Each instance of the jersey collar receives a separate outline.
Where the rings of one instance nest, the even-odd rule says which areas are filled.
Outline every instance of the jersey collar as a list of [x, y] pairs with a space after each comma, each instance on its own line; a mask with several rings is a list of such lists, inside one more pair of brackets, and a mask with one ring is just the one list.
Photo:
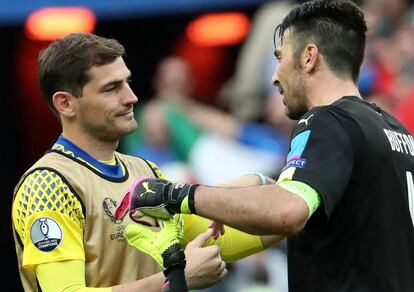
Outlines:
[[54, 145], [53, 145], [52, 149], [61, 151], [72, 156], [76, 159], [81, 160], [85, 162], [103, 174], [107, 176], [115, 178], [119, 178], [124, 176], [124, 172], [122, 167], [117, 158], [115, 157], [116, 161], [115, 165], [106, 164], [94, 158], [82, 149], [66, 138], [61, 134], [58, 139]]

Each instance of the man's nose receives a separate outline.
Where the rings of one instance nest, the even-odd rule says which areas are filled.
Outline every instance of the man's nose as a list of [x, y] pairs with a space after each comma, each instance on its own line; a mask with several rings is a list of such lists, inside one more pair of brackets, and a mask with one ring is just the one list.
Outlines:
[[277, 71], [275, 71], [272, 76], [272, 77], [271, 81], [274, 86], [279, 86], [280, 83], [279, 82]]
[[128, 83], [127, 86], [126, 91], [124, 97], [124, 102], [129, 104], [130, 103], [134, 104], [138, 102], [138, 98], [130, 87]]

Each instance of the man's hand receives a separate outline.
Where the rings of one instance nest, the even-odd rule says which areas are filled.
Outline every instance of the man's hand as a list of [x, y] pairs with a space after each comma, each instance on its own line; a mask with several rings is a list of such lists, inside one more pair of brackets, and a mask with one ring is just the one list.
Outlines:
[[225, 231], [224, 225], [222, 223], [212, 220], [211, 220], [209, 224], [209, 229], [210, 227], [213, 231], [213, 233], [212, 237], [216, 240], [220, 235], [224, 235]]
[[142, 213], [155, 217], [165, 219], [171, 218], [173, 214], [182, 213], [190, 214], [191, 213], [195, 213], [194, 202], [194, 194], [195, 188], [199, 185], [174, 183], [163, 179], [148, 178], [140, 177], [134, 184], [130, 200], [130, 215], [133, 219], [142, 216]]
[[185, 273], [189, 289], [200, 289], [212, 286], [224, 278], [228, 272], [225, 264], [220, 255], [220, 246], [214, 245], [203, 247], [204, 244], [209, 238], [213, 236], [213, 229], [208, 229], [207, 231], [199, 235], [187, 245], [185, 251], [187, 262]]

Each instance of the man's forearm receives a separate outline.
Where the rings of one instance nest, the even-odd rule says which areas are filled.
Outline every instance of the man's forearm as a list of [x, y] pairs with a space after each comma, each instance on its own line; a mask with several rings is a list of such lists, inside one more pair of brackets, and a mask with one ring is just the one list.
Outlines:
[[[150, 292], [158, 292], [162, 291], [162, 288], [166, 279], [163, 273], [161, 272], [150, 276], [137, 281], [132, 282], [118, 285], [112, 287], [112, 291], [115, 292], [143, 291]], [[192, 277], [186, 274], [187, 285], [189, 289], [194, 289], [199, 287], [199, 283], [195, 283]]]
[[112, 290], [114, 292], [128, 292], [137, 291], [160, 292], [166, 277], [161, 272], [139, 280], [110, 287], [104, 288], [86, 287], [85, 280], [85, 265], [84, 261], [78, 260], [68, 260], [66, 261], [60, 261], [41, 264], [36, 267], [36, 276], [43, 291], [66, 291], [71, 289], [74, 291], [103, 291]]
[[[262, 183], [259, 177], [255, 174], [247, 174], [249, 175], [245, 175], [230, 179], [222, 182], [217, 185], [219, 187], [229, 187], [227, 188], [234, 187], [244, 187], [257, 186], [262, 184]], [[271, 183], [275, 183], [274, 179], [268, 178], [268, 182]]]
[[168, 219], [174, 214], [179, 213], [188, 214], [193, 213], [208, 218], [251, 234], [266, 235], [289, 235], [300, 231], [308, 220], [309, 210], [306, 201], [299, 196], [275, 184], [236, 188], [209, 187], [200, 185], [175, 183], [160, 179], [141, 178], [134, 190], [134, 194], [130, 202], [130, 211], [144, 213], [151, 216]]
[[263, 247], [266, 249], [278, 243], [287, 237], [283, 235], [263, 235], [259, 237], [261, 238], [260, 239]]
[[156, 274], [155, 274], [145, 278], [133, 282], [122, 284], [115, 286], [112, 287], [112, 291], [115, 292], [143, 291], [154, 292], [158, 292], [162, 291], [162, 288], [165, 281], [165, 277], [163, 273], [161, 272]]
[[276, 185], [266, 185], [268, 186], [250, 187], [238, 189], [234, 188], [221, 188], [200, 186], [196, 189], [194, 197], [195, 201], [195, 210], [198, 215], [221, 222], [227, 225], [251, 234], [259, 234], [263, 235], [270, 234], [288, 235], [296, 232], [303, 227], [304, 222], [302, 213], [307, 213], [307, 205], [302, 199], [295, 195], [282, 189]]

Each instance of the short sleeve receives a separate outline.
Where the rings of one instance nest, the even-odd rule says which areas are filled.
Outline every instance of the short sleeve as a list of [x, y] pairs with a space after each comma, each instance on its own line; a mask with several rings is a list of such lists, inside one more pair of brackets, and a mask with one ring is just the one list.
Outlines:
[[18, 189], [12, 208], [14, 226], [23, 244], [23, 267], [33, 270], [38, 264], [67, 260], [85, 260], [84, 256], [83, 241], [83, 233], [85, 222], [82, 206], [79, 200], [59, 175], [52, 171], [43, 169], [39, 169], [28, 175]]
[[290, 145], [290, 150], [287, 156], [286, 163], [280, 176], [279, 181], [289, 179], [302, 182], [307, 184], [314, 188], [320, 194], [325, 209], [326, 215], [329, 217], [342, 197], [347, 186], [352, 172], [353, 162], [353, 155], [352, 146], [347, 133], [338, 120], [327, 110], [321, 110], [310, 112], [303, 117], [294, 128]]

